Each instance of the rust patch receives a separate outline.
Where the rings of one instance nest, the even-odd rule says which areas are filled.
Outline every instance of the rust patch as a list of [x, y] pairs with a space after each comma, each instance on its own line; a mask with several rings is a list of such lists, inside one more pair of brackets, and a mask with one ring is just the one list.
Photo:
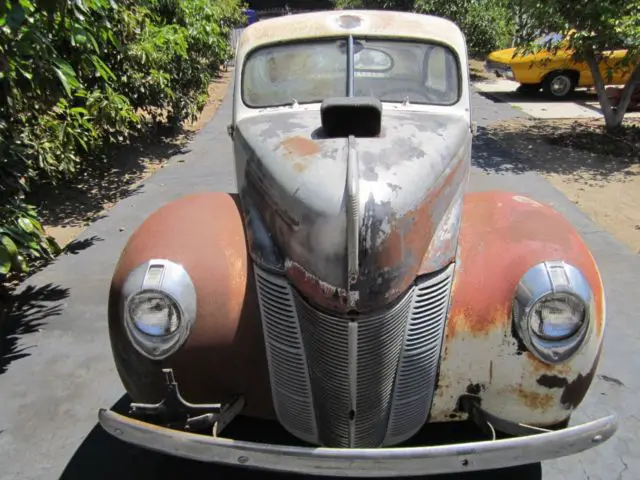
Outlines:
[[537, 375], [552, 372], [557, 375], [570, 376], [571, 372], [571, 364], [565, 363], [558, 365], [549, 364], [542, 361], [529, 351], [525, 351], [525, 355], [528, 362], [534, 375]]
[[283, 140], [278, 146], [284, 150], [285, 158], [288, 158], [293, 161], [293, 167], [296, 172], [301, 173], [307, 170], [309, 166], [308, 162], [305, 162], [306, 158], [316, 155], [320, 152], [320, 146], [313, 140], [299, 136], [294, 136]]
[[[443, 223], [451, 220], [446, 216], [452, 212], [447, 211], [452, 206], [452, 200], [457, 199], [456, 195], [463, 179], [469, 171], [469, 165], [465, 153], [457, 159], [457, 163], [447, 175], [443, 175], [440, 180], [428, 194], [427, 198], [419, 209], [409, 212], [408, 216], [414, 222], [419, 222], [418, 225], [425, 225], [429, 227], [428, 232], [424, 228], [414, 228], [411, 234], [407, 236], [406, 245], [411, 252], [422, 257], [422, 261], [417, 274], [419, 275], [431, 272], [447, 265], [454, 259], [458, 236], [458, 224], [449, 235], [442, 239], [438, 238], [439, 230]], [[430, 241], [425, 250], [424, 239], [427, 234]]]
[[545, 375], [547, 374], [541, 376], [537, 379], [537, 383], [542, 386], [546, 388], [552, 389], [557, 388], [564, 388], [568, 384], [568, 380], [566, 378], [560, 377], [556, 375]]
[[543, 375], [536, 380], [538, 384], [550, 389], [563, 389], [561, 400], [563, 407], [569, 410], [577, 408], [584, 398], [591, 384], [598, 366], [601, 349], [600, 347], [597, 354], [591, 369], [584, 376], [582, 373], [578, 374], [574, 380], [570, 382], [565, 378], [554, 375]]
[[526, 390], [520, 386], [521, 387], [513, 387], [513, 391], [518, 398], [524, 405], [533, 410], [539, 410], [544, 411], [553, 407], [555, 400], [553, 394], [534, 392]]
[[554, 210], [536, 202], [523, 201], [506, 192], [489, 192], [467, 193], [464, 200], [458, 247], [460, 266], [457, 270], [452, 296], [450, 319], [447, 325], [447, 335], [450, 339], [461, 333], [468, 333], [475, 336], [487, 333], [496, 328], [511, 329], [511, 304], [518, 281], [527, 270], [537, 263], [553, 259], [566, 261], [582, 271], [593, 289], [596, 303], [596, 333], [601, 336], [604, 313], [601, 280], [594, 261], [585, 243], [570, 223]]
[[466, 392], [470, 395], [478, 395], [482, 392], [486, 390], [486, 386], [478, 383], [476, 384], [471, 384], [467, 386]]
[[[244, 415], [274, 418], [264, 344], [264, 339], [259, 318], [259, 309], [240, 209], [237, 196], [220, 193], [187, 195], [162, 207], [148, 217], [129, 239], [113, 275], [109, 300], [109, 330], [118, 372], [130, 396], [136, 401], [159, 401], [164, 389], [161, 368], [173, 368], [184, 397], [191, 402], [217, 403], [235, 394], [244, 393], [247, 400], [247, 406], [243, 411]], [[150, 258], [166, 258], [182, 264], [192, 278], [197, 292], [197, 318], [190, 336], [180, 350], [162, 362], [154, 362], [141, 355], [126, 338], [119, 306], [122, 284], [131, 270]], [[245, 369], [246, 364], [256, 365], [250, 373]]]
[[565, 387], [561, 397], [562, 404], [569, 408], [575, 409], [583, 400], [592, 382], [599, 363], [600, 351], [599, 350], [593, 365], [589, 372], [585, 375], [580, 374], [570, 383]]
[[305, 157], [315, 155], [320, 152], [320, 146], [313, 140], [299, 136], [291, 137], [284, 140], [279, 145], [284, 149], [287, 156], [296, 157]]
[[305, 171], [308, 167], [306, 164], [299, 162], [295, 162], [293, 165], [294, 170], [296, 170], [296, 172], [301, 173]]
[[347, 293], [345, 289], [336, 287], [322, 281], [312, 274], [307, 271], [300, 265], [288, 259], [285, 264], [286, 275], [307, 299], [313, 303], [320, 304], [331, 310], [342, 312], [347, 304]]

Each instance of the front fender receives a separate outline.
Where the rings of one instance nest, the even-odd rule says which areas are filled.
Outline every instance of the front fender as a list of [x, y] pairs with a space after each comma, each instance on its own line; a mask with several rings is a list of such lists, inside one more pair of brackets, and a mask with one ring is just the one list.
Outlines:
[[[460, 396], [468, 394], [480, 397], [483, 410], [505, 420], [539, 426], [548, 426], [564, 422], [582, 401], [592, 381], [599, 359], [605, 322], [605, 300], [601, 278], [591, 253], [575, 229], [558, 212], [531, 199], [503, 192], [481, 192], [466, 194], [464, 201], [455, 276], [442, 356], [437, 391], [434, 399], [431, 420], [438, 421], [453, 417]], [[591, 332], [583, 348], [571, 360], [555, 366], [544, 363], [527, 350], [518, 339], [512, 324], [512, 303], [518, 282], [524, 273], [537, 263], [550, 260], [562, 260], [578, 268], [587, 278], [595, 298]]]
[[[112, 350], [119, 375], [127, 392], [135, 402], [153, 403], [161, 400], [165, 391], [163, 368], [173, 368], [185, 400], [194, 403], [210, 403], [223, 402], [233, 395], [243, 393], [246, 400], [245, 414], [274, 419], [262, 331], [251, 263], [247, 252], [246, 239], [237, 197], [223, 193], [206, 193], [186, 196], [162, 207], [146, 219], [129, 240], [116, 267], [112, 280], [109, 299], [109, 328]], [[124, 330], [121, 302], [123, 283], [134, 268], [151, 259], [166, 259], [183, 265], [194, 283], [197, 297], [197, 316], [188, 339], [178, 351], [162, 361], [153, 361], [142, 355], [132, 346]]]

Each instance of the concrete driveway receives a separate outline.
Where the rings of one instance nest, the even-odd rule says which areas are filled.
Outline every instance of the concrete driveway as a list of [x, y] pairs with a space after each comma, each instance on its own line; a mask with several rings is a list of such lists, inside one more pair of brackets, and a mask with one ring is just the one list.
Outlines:
[[[506, 103], [510, 106], [519, 110], [525, 114], [534, 118], [543, 119], [604, 118], [596, 94], [583, 89], [577, 90], [571, 98], [564, 101], [548, 101], [542, 94], [529, 96], [523, 95], [516, 92], [519, 84], [514, 81], [503, 79], [474, 83], [475, 88], [483, 95], [497, 102]], [[627, 112], [627, 118], [640, 118], [640, 112]]]
[[[177, 156], [163, 169], [145, 181], [138, 193], [124, 200], [80, 236], [72, 252], [60, 257], [56, 262], [30, 279], [12, 316], [10, 336], [3, 344], [4, 354], [0, 364], [0, 476], [1, 480], [54, 479], [117, 479], [197, 478], [285, 478], [258, 472], [254, 474], [170, 458], [125, 445], [105, 434], [96, 424], [97, 408], [122, 403], [123, 390], [112, 361], [106, 323], [106, 301], [111, 272], [128, 237], [147, 215], [164, 204], [185, 194], [200, 191], [235, 191], [230, 143], [224, 130], [229, 121], [231, 105], [228, 97], [213, 120], [196, 136], [188, 151]], [[481, 135], [477, 136], [471, 185], [473, 190], [508, 189], [552, 204], [575, 224], [592, 248], [607, 287], [609, 322], [604, 353], [595, 383], [574, 421], [580, 422], [616, 411], [622, 416], [619, 434], [601, 447], [579, 455], [543, 464], [544, 479], [631, 479], [640, 476], [640, 447], [636, 440], [639, 429], [640, 359], [635, 350], [639, 331], [634, 320], [640, 308], [640, 259], [592, 222], [556, 190], [534, 172], [521, 174], [507, 173], [511, 154]], [[506, 105], [492, 102], [474, 93], [474, 117], [480, 126], [519, 114]], [[516, 471], [489, 474], [481, 478], [541, 478], [539, 465]]]

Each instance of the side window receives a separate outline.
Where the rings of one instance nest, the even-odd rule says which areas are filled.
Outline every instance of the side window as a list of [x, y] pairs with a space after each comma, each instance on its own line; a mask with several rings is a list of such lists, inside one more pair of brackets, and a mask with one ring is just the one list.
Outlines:
[[426, 52], [426, 86], [433, 89], [443, 92], [447, 90], [447, 81], [446, 74], [447, 70], [446, 59], [446, 54], [444, 48], [432, 47]]
[[452, 102], [456, 100], [458, 92], [458, 79], [456, 73], [458, 70], [455, 60], [449, 50], [440, 46], [432, 46], [426, 51], [423, 66], [424, 70], [423, 74], [425, 79], [425, 87], [432, 91], [437, 91], [442, 97], [446, 101]]

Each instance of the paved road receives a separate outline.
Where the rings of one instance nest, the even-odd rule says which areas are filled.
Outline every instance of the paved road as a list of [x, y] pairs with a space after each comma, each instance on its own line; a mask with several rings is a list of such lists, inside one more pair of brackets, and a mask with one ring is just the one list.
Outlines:
[[[476, 88], [485, 96], [499, 102], [504, 102], [534, 118], [549, 119], [604, 118], [596, 94], [583, 89], [577, 90], [571, 98], [564, 101], [547, 100], [542, 94], [529, 96], [517, 93], [518, 83], [514, 81], [503, 79], [477, 83]], [[640, 112], [627, 112], [627, 118], [640, 118]]]
[[[204, 474], [211, 478], [273, 478], [263, 474], [241, 476], [239, 472], [170, 458], [123, 445], [105, 434], [96, 425], [96, 409], [121, 402], [123, 391], [112, 362], [105, 318], [109, 280], [119, 254], [128, 237], [146, 216], [163, 204], [190, 192], [214, 190], [231, 191], [235, 189], [230, 146], [224, 129], [230, 118], [230, 102], [227, 98], [216, 116], [195, 138], [188, 151], [177, 155], [167, 166], [145, 182], [138, 193], [119, 203], [107, 216], [94, 224], [78, 238], [76, 251], [65, 255], [30, 280], [21, 299], [21, 306], [12, 319], [13, 335], [3, 343], [4, 354], [0, 364], [0, 480], [50, 479], [155, 478], [195, 478], [196, 474]], [[638, 430], [639, 358], [635, 353], [638, 334], [634, 321], [640, 306], [638, 283], [640, 279], [640, 257], [630, 252], [595, 225], [561, 194], [533, 172], [522, 173], [515, 167], [518, 161], [498, 145], [479, 135], [474, 154], [473, 189], [508, 189], [551, 203], [571, 220], [586, 238], [594, 252], [606, 282], [608, 297], [609, 327], [603, 359], [594, 385], [575, 421], [582, 421], [615, 411], [622, 415], [622, 427], [617, 436], [599, 449], [543, 465], [544, 479], [600, 479], [637, 478], [640, 474], [639, 447], [635, 440]], [[518, 113], [503, 104], [495, 104], [475, 94], [473, 115], [481, 126]], [[525, 470], [529, 478], [540, 478], [539, 465]], [[511, 471], [500, 478], [525, 478], [525, 472], [515, 473]]]

